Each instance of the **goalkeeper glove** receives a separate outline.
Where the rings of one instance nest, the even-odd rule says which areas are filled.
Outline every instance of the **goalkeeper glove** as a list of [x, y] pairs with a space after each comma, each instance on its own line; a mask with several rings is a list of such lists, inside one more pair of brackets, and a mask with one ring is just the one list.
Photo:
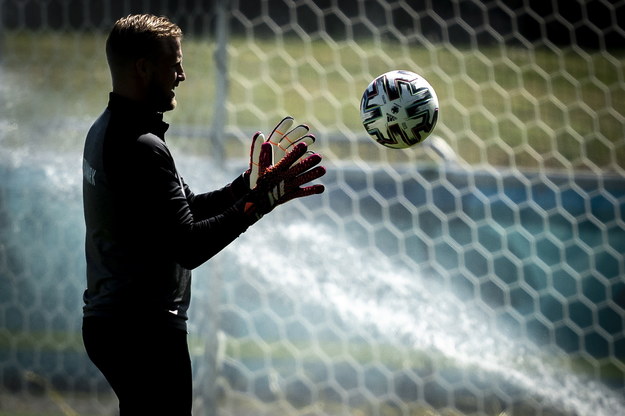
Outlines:
[[244, 199], [244, 213], [251, 219], [251, 223], [255, 222], [278, 205], [282, 204], [293, 199], [321, 193], [325, 190], [323, 185], [302, 186], [324, 175], [326, 171], [324, 167], [318, 165], [323, 158], [318, 154], [313, 154], [301, 159], [308, 152], [306, 143], [299, 143], [293, 146], [292, 150], [288, 153], [275, 165], [271, 164], [273, 151], [272, 144], [265, 142], [260, 146], [258, 179], [255, 186]]
[[[250, 158], [249, 169], [243, 174], [248, 178], [249, 188], [252, 189], [256, 186], [259, 176], [259, 161], [262, 143], [267, 143], [271, 144], [271, 160], [270, 165], [277, 163], [292, 149], [294, 145], [301, 142], [306, 143], [308, 147], [315, 142], [315, 137], [311, 134], [307, 134], [310, 128], [303, 124], [299, 125], [292, 129], [290, 129], [295, 120], [292, 117], [288, 116], [279, 122], [266, 140], [262, 132], [256, 132], [252, 139], [252, 143], [250, 151]], [[310, 155], [313, 152], [308, 151], [299, 158], [302, 159], [306, 154]]]

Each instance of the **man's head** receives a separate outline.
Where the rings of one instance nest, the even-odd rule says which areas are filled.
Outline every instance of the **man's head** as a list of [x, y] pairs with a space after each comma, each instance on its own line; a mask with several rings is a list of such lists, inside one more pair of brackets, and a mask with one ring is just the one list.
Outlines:
[[182, 32], [180, 28], [165, 17], [159, 17], [147, 15], [132, 15], [119, 19], [115, 24], [107, 39], [106, 48], [107, 59], [111, 72], [114, 92], [145, 103], [150, 109], [161, 112], [172, 110], [176, 105], [174, 89], [182, 81], [186, 79], [182, 64], [182, 53], [181, 44]]

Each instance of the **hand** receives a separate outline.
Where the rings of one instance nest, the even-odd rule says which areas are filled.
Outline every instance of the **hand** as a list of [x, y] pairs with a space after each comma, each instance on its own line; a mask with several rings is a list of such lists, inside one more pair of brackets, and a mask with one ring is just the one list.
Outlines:
[[[294, 121], [293, 117], [288, 116], [279, 122], [266, 140], [262, 132], [256, 132], [252, 139], [252, 143], [250, 153], [250, 162], [248, 170], [244, 174], [248, 179], [249, 188], [252, 189], [256, 186], [259, 176], [259, 161], [262, 143], [267, 143], [271, 144], [271, 166], [281, 159], [292, 149], [294, 145], [301, 142], [305, 143], [309, 146], [315, 142], [315, 137], [311, 134], [307, 134], [310, 128], [303, 124], [297, 126], [289, 131]], [[306, 152], [306, 154], [312, 154], [312, 152]], [[305, 156], [304, 154], [300, 159]]]
[[301, 124], [289, 130], [294, 122], [294, 118], [287, 116], [275, 127], [267, 140], [272, 146], [272, 151], [273, 159], [272, 164], [274, 164], [281, 160], [287, 153], [291, 151], [296, 144], [301, 142], [306, 143], [308, 147], [315, 142], [315, 138], [312, 134], [308, 134], [309, 128], [306, 124]]
[[272, 165], [273, 145], [265, 141], [260, 147], [258, 170], [258, 177], [256, 185], [247, 196], [244, 207], [244, 211], [254, 222], [277, 206], [293, 199], [321, 193], [325, 190], [323, 185], [302, 186], [324, 175], [326, 171], [324, 167], [318, 165], [323, 158], [318, 154], [313, 154], [301, 159], [308, 151], [307, 143], [299, 143], [292, 146], [292, 150], [285, 155], [277, 164]]

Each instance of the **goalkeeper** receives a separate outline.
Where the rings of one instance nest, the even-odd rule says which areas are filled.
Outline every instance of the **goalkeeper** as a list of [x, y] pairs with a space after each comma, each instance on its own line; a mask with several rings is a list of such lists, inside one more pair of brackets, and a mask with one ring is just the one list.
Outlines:
[[309, 185], [326, 171], [319, 164], [322, 156], [308, 153], [307, 146], [315, 140], [304, 124], [291, 129], [293, 118], [286, 117], [267, 139], [259, 132], [253, 137], [248, 170], [222, 189], [195, 195], [179, 174], [165, 142], [166, 123], [162, 121], [162, 113], [176, 108], [175, 89], [186, 77], [182, 66], [181, 29], [166, 18], [149, 15], [131, 15], [117, 21], [107, 39], [106, 51], [113, 87], [107, 107], [88, 132], [84, 148], [83, 171], [83, 194], [86, 231], [87, 287], [84, 294], [83, 340], [89, 357], [104, 375], [118, 397], [121, 416], [162, 414], [181, 416], [191, 415], [192, 378], [186, 331], [187, 311], [190, 302], [191, 270], [205, 262], [233, 241], [250, 226], [278, 205], [293, 199], [323, 192], [323, 185]]

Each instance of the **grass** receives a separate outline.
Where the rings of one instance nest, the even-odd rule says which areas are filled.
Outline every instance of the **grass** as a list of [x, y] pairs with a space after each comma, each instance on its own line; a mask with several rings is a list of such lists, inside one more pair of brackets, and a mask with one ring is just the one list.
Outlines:
[[[306, 388], [314, 387], [310, 402], [306, 402], [307, 394], [290, 398], [288, 387], [282, 386], [274, 399], [261, 399], [252, 394], [244, 394], [236, 377], [232, 380], [221, 380], [220, 385], [230, 391], [222, 397], [219, 404], [220, 414], [228, 415], [263, 414], [344, 414], [346, 405], [353, 415], [371, 415], [457, 416], [472, 414], [502, 415], [532, 415], [539, 410], [543, 415], [560, 416], [568, 413], [529, 392], [523, 400], [513, 399], [507, 396], [505, 384], [493, 390], [494, 382], [484, 382], [477, 391], [464, 387], [470, 385], [472, 373], [481, 374], [480, 369], [474, 364], [463, 363], [436, 351], [425, 351], [387, 343], [372, 344], [355, 342], [343, 343], [336, 342], [272, 341], [248, 338], [225, 337], [224, 355], [248, 369], [252, 385], [264, 391], [261, 387], [264, 376], [276, 375], [276, 380], [293, 381], [295, 376], [307, 381]], [[0, 416], [66, 416], [103, 414], [104, 409], [114, 409], [117, 403], [110, 393], [90, 393], [67, 391], [55, 388], [45, 376], [31, 371], [26, 371], [23, 378], [31, 388], [13, 393], [0, 391]], [[57, 332], [51, 335], [57, 340], [66, 339], [63, 345], [41, 342], [51, 334], [15, 331], [0, 339], [0, 351], [8, 346], [10, 338], [21, 338], [20, 350], [41, 354], [47, 351], [62, 353], [83, 353], [79, 334]], [[566, 371], [583, 378], [593, 374], [592, 369], [576, 363], [579, 358], [568, 357], [566, 362], [559, 356], [545, 354], [541, 361], [555, 368], [570, 369]], [[377, 390], [388, 385], [384, 383], [367, 388], [373, 373], [375, 378], [389, 377], [388, 383], [406, 393], [407, 388], [414, 389], [413, 395], [422, 388], [425, 399], [414, 400], [402, 399], [399, 393], [385, 394]], [[348, 378], [343, 385], [340, 378], [343, 371], [348, 371], [357, 362], [360, 370], [358, 378], [364, 385], [357, 387], [365, 396], [354, 395]], [[204, 357], [205, 338], [190, 337], [190, 349], [194, 357]], [[439, 392], [438, 384], [451, 375], [458, 376], [465, 376]], [[318, 375], [308, 372], [314, 367], [323, 369]], [[267, 365], [271, 365], [272, 373], [264, 372]], [[413, 378], [396, 378], [400, 373]], [[527, 371], [528, 377], [533, 377], [532, 371]], [[448, 389], [453, 396], [446, 396]], [[512, 391], [513, 397], [520, 392]]]
[[[441, 116], [436, 130], [468, 164], [506, 166], [534, 169], [586, 169], [621, 173], [625, 165], [625, 90], [625, 51], [584, 51], [568, 47], [555, 52], [549, 48], [490, 47], [477, 50], [445, 44], [424, 46], [382, 43], [365, 40], [340, 42], [327, 39], [247, 38], [233, 37], [228, 46], [230, 96], [226, 103], [228, 127], [237, 127], [235, 137], [247, 141], [247, 135], [258, 129], [269, 130], [284, 114], [291, 114], [325, 136], [342, 137], [346, 140], [320, 143], [321, 149], [328, 157], [340, 159], [394, 159], [413, 161], [415, 152], [388, 151], [365, 139], [358, 112], [361, 93], [374, 76], [395, 68], [409, 69], [424, 75], [437, 90], [441, 107]], [[16, 146], [37, 142], [72, 148], [80, 148], [87, 125], [105, 106], [110, 84], [104, 53], [104, 35], [90, 33], [41, 32], [10, 32], [5, 34], [3, 66], [5, 109], [10, 125], [5, 143]], [[179, 90], [179, 109], [166, 116], [172, 124], [209, 130], [214, 111], [215, 71], [213, 61], [214, 48], [211, 40], [188, 37], [183, 44], [187, 80]], [[60, 131], [52, 137], [33, 137], [32, 126], [53, 125]], [[226, 155], [240, 157], [246, 152], [235, 139]], [[209, 147], [201, 140], [189, 145], [194, 152], [202, 152]], [[72, 120], [69, 128], [59, 120]]]
[[[373, 344], [356, 342], [340, 343], [336, 341], [311, 342], [293, 340], [283, 341], [271, 341], [248, 338], [224, 337], [224, 356], [239, 363], [247, 371], [254, 388], [263, 392], [263, 377], [276, 377], [276, 381], [306, 380], [304, 392], [291, 397], [287, 385], [282, 386], [274, 399], [261, 399], [252, 394], [243, 393], [238, 378], [220, 380], [220, 386], [230, 391], [223, 395], [219, 404], [220, 414], [228, 415], [263, 414], [344, 414], [347, 405], [351, 414], [362, 415], [376, 414], [390, 416], [410, 414], [416, 416], [456, 416], [473, 414], [502, 415], [532, 415], [539, 409], [543, 415], [560, 416], [568, 413], [529, 391], [522, 401], [512, 398], [521, 393], [502, 384], [497, 390], [493, 381], [469, 387], [483, 376], [471, 377], [472, 373], [481, 374], [480, 365], [463, 363], [436, 351], [426, 351], [388, 343]], [[26, 371], [23, 378], [30, 388], [12, 393], [0, 391], [0, 416], [67, 416], [103, 414], [104, 409], [114, 409], [117, 401], [109, 392], [87, 393], [58, 389], [42, 374]], [[79, 334], [58, 332], [50, 334], [16, 331], [10, 333], [4, 331], [6, 337], [0, 338], [0, 352], [10, 344], [10, 339], [22, 339], [17, 343], [21, 352], [32, 351], [34, 355], [42, 355], [47, 352], [83, 354]], [[592, 369], [576, 363], [579, 358], [554, 356], [545, 353], [541, 361], [555, 368], [569, 369], [565, 372], [584, 378], [593, 374]], [[190, 350], [196, 358], [204, 359], [205, 338], [190, 337]], [[406, 389], [412, 389], [411, 397], [419, 391], [424, 399], [414, 400], [402, 398], [401, 393], [407, 393]], [[388, 377], [388, 383], [366, 384], [373, 378], [377, 380], [381, 377]], [[350, 374], [358, 379], [358, 387], [350, 384], [356, 381], [349, 377], [341, 382], [341, 374]], [[51, 337], [65, 342], [51, 343], [40, 341]], [[388, 387], [399, 391], [388, 394], [379, 390]], [[359, 374], [349, 372], [354, 370], [357, 362]], [[440, 383], [454, 379], [449, 386]], [[307, 388], [313, 400], [307, 401]], [[534, 377], [530, 368], [526, 376]], [[363, 393], [363, 397], [355, 393], [355, 389]], [[313, 368], [322, 369], [317, 375]], [[455, 379], [463, 374], [467, 378]], [[265, 371], [269, 364], [271, 372]]]

